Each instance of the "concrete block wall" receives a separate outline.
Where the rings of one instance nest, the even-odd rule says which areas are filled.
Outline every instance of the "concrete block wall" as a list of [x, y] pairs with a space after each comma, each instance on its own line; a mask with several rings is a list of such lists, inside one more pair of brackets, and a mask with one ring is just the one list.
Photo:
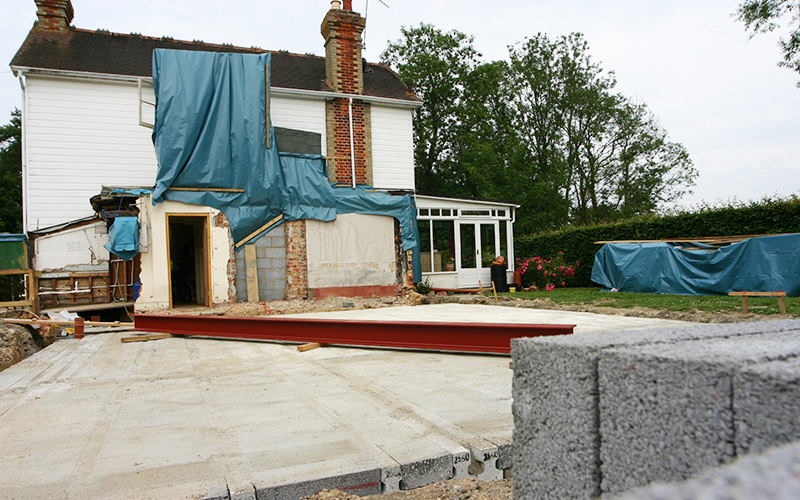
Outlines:
[[759, 447], [787, 442], [799, 433], [784, 427], [791, 415], [775, 411], [767, 396], [754, 394], [769, 389], [786, 393], [787, 384], [792, 387], [794, 361], [800, 353], [800, 320], [787, 320], [727, 325], [701, 325], [682, 328], [600, 333], [513, 341], [514, 375], [514, 493], [516, 499], [593, 498], [605, 493], [618, 492], [656, 480], [671, 481], [684, 479], [710, 466], [724, 464], [753, 447], [754, 435], [758, 436]]
[[690, 500], [736, 499], [792, 499], [800, 497], [800, 442], [776, 447], [762, 454], [754, 454], [738, 460], [733, 464], [707, 470], [696, 477], [684, 482], [669, 484], [658, 483], [610, 497], [616, 500], [671, 500], [675, 499]]
[[[281, 225], [273, 229], [253, 242], [256, 248], [257, 271], [260, 301], [277, 300], [284, 300], [286, 293], [286, 277], [287, 265], [285, 228]], [[236, 289], [238, 302], [246, 302], [248, 296], [244, 245], [236, 249]]]

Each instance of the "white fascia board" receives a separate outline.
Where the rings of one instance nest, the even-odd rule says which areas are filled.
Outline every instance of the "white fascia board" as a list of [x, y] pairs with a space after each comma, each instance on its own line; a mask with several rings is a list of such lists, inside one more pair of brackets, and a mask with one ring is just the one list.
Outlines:
[[[490, 201], [475, 200], [456, 198], [451, 198], [434, 196], [424, 195], [415, 195], [416, 199], [423, 202], [423, 205], [425, 200], [434, 200], [446, 202], [454, 204], [486, 205], [518, 208], [521, 206], [516, 204]], [[420, 203], [417, 203], [419, 208]], [[427, 208], [423, 206], [423, 208]]]
[[[404, 108], [417, 108], [422, 106], [422, 101], [409, 101], [397, 99], [357, 94], [347, 94], [332, 92], [276, 87], [269, 87], [272, 95], [284, 97], [293, 97], [324, 100], [340, 98], [352, 98], [356, 100], [388, 106]], [[59, 77], [128, 82], [137, 83], [140, 79], [152, 82], [152, 77], [141, 77], [130, 75], [122, 75], [65, 70], [57, 70], [15, 66], [11, 66], [12, 71], [18, 76], [23, 74]]]

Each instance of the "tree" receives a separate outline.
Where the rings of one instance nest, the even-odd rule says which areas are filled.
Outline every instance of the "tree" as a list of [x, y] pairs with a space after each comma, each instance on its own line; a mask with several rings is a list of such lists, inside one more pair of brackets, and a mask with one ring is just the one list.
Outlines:
[[779, 21], [785, 21], [787, 17], [792, 16], [789, 22], [793, 24], [787, 38], [780, 38], [779, 45], [783, 53], [783, 61], [779, 62], [779, 66], [786, 67], [800, 74], [800, 2], [793, 0], [746, 0], [740, 4], [735, 15], [736, 19], [744, 23], [746, 30], [751, 30], [753, 34], [771, 32], [780, 26]]
[[394, 66], [401, 78], [413, 86], [416, 95], [423, 100], [424, 105], [415, 111], [414, 121], [415, 163], [417, 170], [417, 190], [435, 195], [446, 190], [456, 195], [464, 179], [463, 171], [454, 159], [454, 152], [458, 139], [459, 124], [463, 121], [463, 103], [464, 83], [468, 75], [478, 63], [480, 55], [472, 45], [473, 38], [455, 30], [445, 33], [426, 23], [415, 28], [402, 28], [403, 39], [390, 44], [381, 55], [381, 62]]
[[412, 29], [403, 29], [404, 39], [390, 44], [381, 60], [394, 66], [402, 78], [413, 81], [415, 90], [425, 103], [416, 113], [414, 127], [417, 189], [425, 194], [474, 197], [520, 203], [516, 222], [519, 234], [557, 228], [566, 224], [611, 220], [655, 210], [660, 204], [680, 198], [697, 174], [683, 146], [668, 141], [666, 133], [643, 104], [635, 104], [615, 90], [616, 82], [613, 73], [607, 73], [590, 58], [588, 44], [580, 33], [552, 39], [541, 33], [509, 48], [509, 61], [480, 62], [470, 37], [456, 31], [443, 33], [428, 24]]
[[21, 113], [19, 109], [15, 109], [11, 114], [11, 119], [9, 123], [0, 127], [0, 232], [20, 233], [22, 229], [22, 179], [21, 172], [22, 160], [21, 137]]

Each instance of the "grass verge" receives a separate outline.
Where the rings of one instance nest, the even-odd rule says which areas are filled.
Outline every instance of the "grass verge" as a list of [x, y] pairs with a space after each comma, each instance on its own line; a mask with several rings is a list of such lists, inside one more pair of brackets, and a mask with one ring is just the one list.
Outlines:
[[[742, 310], [742, 299], [738, 297], [719, 296], [715, 295], [701, 296], [670, 295], [620, 292], [605, 292], [598, 288], [562, 288], [549, 292], [520, 292], [504, 295], [531, 300], [538, 299], [549, 299], [558, 304], [580, 304], [598, 307], [621, 308], [646, 307], [646, 308], [684, 312], [702, 311], [709, 312], [734, 312]], [[748, 297], [748, 311], [761, 315], [779, 314], [778, 300], [773, 297]], [[787, 313], [794, 316], [800, 314], [800, 297], [784, 297]]]

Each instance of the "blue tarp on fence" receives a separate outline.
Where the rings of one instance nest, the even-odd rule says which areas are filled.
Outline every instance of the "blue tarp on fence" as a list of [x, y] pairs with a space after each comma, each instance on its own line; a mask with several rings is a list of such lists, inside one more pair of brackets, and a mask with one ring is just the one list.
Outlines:
[[632, 243], [606, 244], [596, 253], [591, 279], [605, 288], [626, 292], [696, 295], [726, 294], [731, 291], [784, 291], [789, 296], [800, 296], [800, 234], [791, 234], [750, 238], [713, 251], [707, 249], [687, 250], [668, 243]]

